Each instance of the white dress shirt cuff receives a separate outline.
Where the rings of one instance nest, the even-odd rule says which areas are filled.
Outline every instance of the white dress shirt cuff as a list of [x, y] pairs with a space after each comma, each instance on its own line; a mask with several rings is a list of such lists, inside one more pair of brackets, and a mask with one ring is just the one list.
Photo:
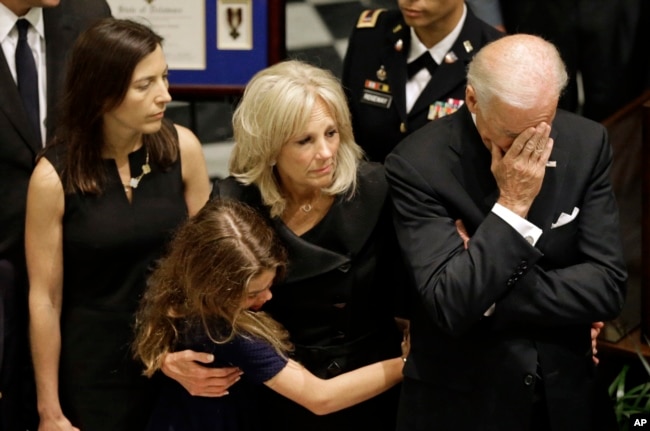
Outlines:
[[543, 232], [541, 229], [498, 203], [495, 203], [491, 211], [502, 219], [512, 227], [532, 246], [534, 246], [541, 236]]
[[483, 315], [486, 317], [493, 315], [496, 307], [496, 303], [494, 303], [488, 308], [489, 309], [485, 311]]

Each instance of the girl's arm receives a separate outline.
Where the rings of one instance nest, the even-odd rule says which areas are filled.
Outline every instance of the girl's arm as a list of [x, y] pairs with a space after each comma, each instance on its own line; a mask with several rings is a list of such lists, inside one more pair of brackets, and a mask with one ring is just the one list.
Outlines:
[[188, 129], [179, 125], [175, 125], [178, 133], [181, 162], [181, 167], [185, 193], [185, 199], [190, 217], [197, 213], [205, 204], [208, 201], [211, 189], [205, 158], [201, 144], [197, 137]]
[[385, 391], [401, 381], [404, 362], [403, 358], [395, 358], [371, 364], [326, 380], [318, 378], [312, 374], [300, 364], [292, 360], [276, 375], [265, 383], [269, 388], [303, 406], [319, 416], [340, 410], [369, 399]]
[[63, 264], [62, 220], [64, 211], [64, 191], [58, 176], [50, 162], [43, 158], [38, 163], [31, 177], [28, 191], [25, 240], [26, 256], [30, 286], [29, 291], [30, 340], [37, 388], [38, 411], [40, 418], [39, 430], [55, 429], [66, 430], [76, 430], [64, 415], [61, 408], [58, 393], [58, 378], [61, 343], [60, 320], [62, 302]]

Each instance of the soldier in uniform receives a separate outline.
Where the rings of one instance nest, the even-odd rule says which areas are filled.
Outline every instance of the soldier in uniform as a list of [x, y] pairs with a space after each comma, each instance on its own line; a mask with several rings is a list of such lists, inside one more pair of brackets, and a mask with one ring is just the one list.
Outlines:
[[343, 69], [342, 82], [348, 96], [356, 141], [364, 150], [371, 161], [383, 162], [386, 156], [403, 138], [429, 121], [452, 113], [464, 103], [466, 67], [475, 53], [486, 44], [502, 36], [495, 28], [477, 18], [462, 0], [398, 0], [399, 10], [366, 10], [360, 16], [350, 38]]

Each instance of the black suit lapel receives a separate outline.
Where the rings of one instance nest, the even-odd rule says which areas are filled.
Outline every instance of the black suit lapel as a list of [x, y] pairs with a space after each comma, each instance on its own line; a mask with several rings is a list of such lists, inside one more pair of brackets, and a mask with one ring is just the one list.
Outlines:
[[312, 243], [294, 234], [279, 217], [272, 220], [274, 224], [289, 251], [290, 261], [286, 279], [288, 283], [310, 278], [337, 269], [345, 272], [352, 261], [368, 243], [368, 239], [376, 228], [379, 219], [384, 213], [388, 186], [384, 178], [384, 170], [376, 165], [362, 163], [358, 172], [358, 187], [355, 197], [350, 200], [338, 196], [326, 217], [321, 223], [326, 223], [331, 228], [325, 229], [330, 233], [332, 244], [339, 244], [329, 249]]
[[462, 106], [453, 116], [461, 119], [454, 123], [454, 127], [459, 127], [460, 130], [452, 132], [452, 136], [459, 136], [458, 140], [450, 142], [450, 149], [457, 154], [458, 162], [452, 166], [452, 172], [460, 185], [460, 189], [464, 191], [472, 202], [471, 208], [463, 207], [465, 226], [472, 232], [474, 228], [480, 224], [495, 203], [498, 196], [498, 189], [493, 175], [491, 171], [491, 155], [483, 143], [473, 122], [466, 106]]
[[46, 129], [50, 138], [56, 121], [57, 105], [61, 98], [61, 91], [63, 88], [63, 81], [65, 77], [67, 56], [68, 53], [67, 48], [72, 46], [79, 32], [79, 24], [74, 16], [61, 13], [53, 9], [43, 9], [44, 19], [44, 29], [46, 40], [47, 86], [48, 91], [47, 98], [47, 108]]
[[3, 50], [0, 50], [0, 81], [9, 85], [0, 85], [0, 109], [13, 125], [23, 140], [24, 144], [28, 146], [34, 153], [35, 156], [42, 146], [32, 128], [23, 107], [23, 103], [14, 80], [9, 69]]
[[459, 154], [460, 162], [456, 169], [452, 169], [455, 176], [476, 206], [479, 211], [476, 215], [482, 217], [490, 210], [498, 198], [498, 188], [493, 175], [490, 169], [491, 157], [489, 153], [480, 140], [476, 141], [472, 139], [471, 141], [466, 141], [466, 145], [463, 149], [463, 153]]
[[331, 271], [350, 263], [350, 257], [337, 253], [333, 252], [304, 240], [297, 236], [283, 223], [278, 219], [273, 220], [275, 228], [279, 233], [291, 259], [288, 268], [287, 275], [285, 280], [287, 283], [294, 282], [310, 278], [316, 275]]
[[[569, 160], [569, 156], [567, 152], [560, 149], [554, 149], [550, 157], [547, 165], [541, 190], [532, 205], [527, 218], [529, 221], [545, 231], [549, 229], [555, 217], [560, 215], [555, 213], [555, 207], [559, 201], [558, 197], [558, 193], [562, 188], [562, 186]], [[551, 137], [557, 142], [557, 132], [552, 128]], [[554, 164], [555, 167], [549, 166]]]

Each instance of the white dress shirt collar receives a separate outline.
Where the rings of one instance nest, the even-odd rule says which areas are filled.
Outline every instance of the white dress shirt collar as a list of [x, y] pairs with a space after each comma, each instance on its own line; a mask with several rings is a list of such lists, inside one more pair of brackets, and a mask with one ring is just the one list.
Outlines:
[[27, 14], [21, 17], [16, 15], [2, 3], [0, 3], [0, 43], [3, 43], [14, 27], [18, 18], [26, 18], [42, 39], [44, 37], [43, 10], [39, 7], [31, 8]]
[[15, 54], [18, 41], [18, 31], [15, 26], [16, 22], [19, 18], [25, 18], [30, 22], [31, 26], [27, 36], [29, 45], [32, 50], [37, 68], [38, 78], [40, 114], [41, 135], [43, 139], [42, 144], [45, 144], [46, 129], [44, 125], [47, 112], [47, 93], [46, 70], [45, 47], [45, 39], [43, 15], [43, 9], [39, 7], [31, 8], [25, 16], [19, 17], [4, 5], [0, 2], [0, 44], [8, 67], [15, 82], [16, 80]]

